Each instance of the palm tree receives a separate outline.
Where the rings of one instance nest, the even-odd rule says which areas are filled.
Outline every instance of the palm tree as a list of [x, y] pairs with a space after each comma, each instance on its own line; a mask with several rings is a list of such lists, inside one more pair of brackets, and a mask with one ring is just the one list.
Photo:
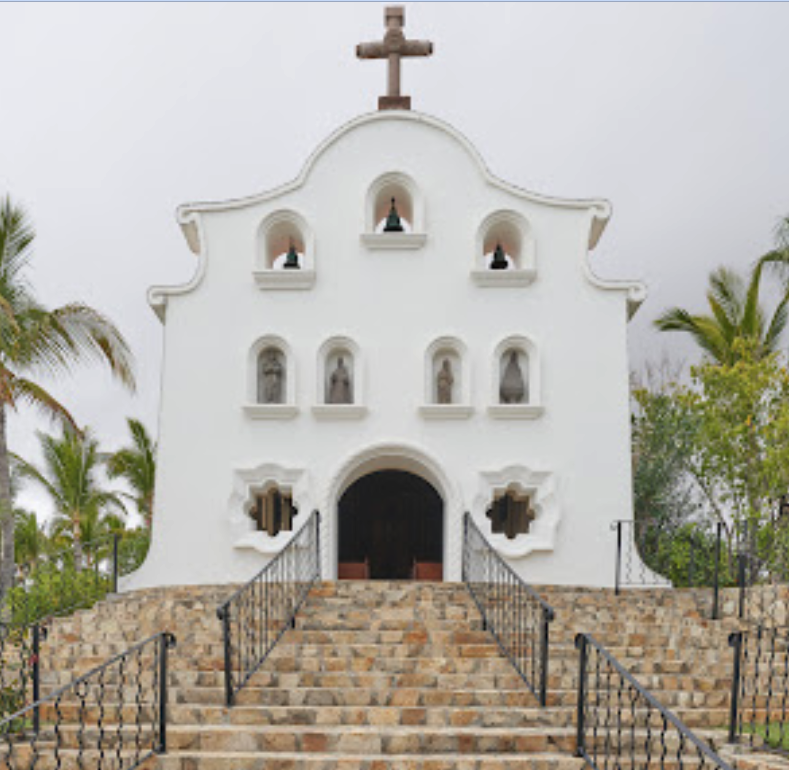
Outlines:
[[83, 433], [67, 427], [59, 437], [38, 433], [44, 463], [39, 467], [15, 456], [16, 469], [21, 479], [29, 480], [41, 488], [50, 497], [55, 513], [50, 528], [51, 539], [60, 546], [68, 546], [74, 553], [77, 565], [81, 565], [84, 546], [123, 528], [124, 506], [118, 494], [101, 488], [98, 476], [102, 463], [97, 442], [87, 430]]
[[52, 419], [73, 423], [68, 411], [49, 393], [32, 378], [44, 374], [55, 377], [70, 373], [76, 363], [101, 362], [128, 388], [134, 389], [133, 358], [126, 341], [109, 319], [87, 305], [73, 303], [49, 310], [37, 300], [25, 275], [31, 256], [31, 248], [35, 234], [25, 210], [6, 197], [0, 201], [0, 537], [2, 544], [0, 555], [0, 601], [14, 581], [14, 524], [10, 485], [9, 452], [7, 442], [7, 419], [9, 410], [14, 410], [21, 404], [31, 405]]
[[734, 344], [741, 339], [751, 343], [751, 349], [757, 357], [764, 357], [777, 351], [789, 317], [789, 286], [784, 292], [769, 321], [760, 300], [761, 280], [765, 263], [761, 259], [753, 268], [747, 281], [737, 273], [726, 268], [718, 268], [710, 274], [707, 299], [711, 313], [694, 315], [682, 308], [674, 307], [664, 312], [654, 323], [660, 331], [678, 331], [688, 333], [714, 362], [724, 365], [732, 365], [742, 356], [742, 348]]
[[132, 445], [119, 450], [109, 457], [107, 465], [108, 476], [114, 479], [123, 478], [134, 492], [126, 497], [132, 499], [147, 528], [150, 529], [152, 520], [156, 463], [155, 458], [156, 446], [142, 423], [130, 417], [127, 422], [132, 438]]
[[17, 561], [20, 565], [35, 565], [47, 552], [49, 543], [45, 528], [39, 523], [35, 512], [18, 508], [14, 510], [15, 525], [14, 535], [15, 539], [15, 554]]
[[780, 220], [775, 230], [775, 248], [766, 254], [760, 259], [758, 264], [766, 267], [778, 276], [783, 282], [785, 288], [789, 288], [789, 215]]

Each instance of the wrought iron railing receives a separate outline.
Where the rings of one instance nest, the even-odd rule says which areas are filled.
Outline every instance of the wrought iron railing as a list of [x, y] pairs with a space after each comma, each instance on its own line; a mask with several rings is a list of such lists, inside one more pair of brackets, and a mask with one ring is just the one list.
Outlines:
[[4, 599], [3, 617], [15, 625], [30, 625], [50, 617], [70, 614], [76, 610], [90, 607], [109, 593], [117, 593], [120, 578], [138, 567], [140, 560], [135, 543], [120, 534], [114, 534], [46, 555], [36, 562], [18, 566], [15, 585]]
[[576, 639], [580, 663], [577, 708], [577, 753], [595, 770], [647, 770], [651, 768], [717, 768], [731, 770], [730, 766], [645, 688], [603, 647], [590, 634], [579, 634]]
[[217, 613], [222, 625], [224, 652], [224, 674], [226, 704], [232, 707], [236, 695], [260, 667], [286, 630], [295, 625], [295, 617], [314, 582], [320, 578], [320, 515], [316, 510], [282, 551], [265, 567], [218, 608]]
[[547, 702], [549, 654], [549, 629], [555, 615], [553, 608], [530, 586], [522, 580], [491, 546], [467, 512], [464, 518], [464, 536], [462, 573], [463, 579], [482, 616], [484, 628], [492, 633], [503, 653], [511, 662], [521, 677], [544, 707]]
[[[41, 643], [46, 637], [46, 628], [38, 624], [27, 626], [13, 626], [0, 623], [0, 720], [39, 700], [40, 696], [40, 663]], [[38, 712], [33, 714], [36, 724]]]
[[741, 529], [738, 552], [739, 617], [750, 625], [771, 628], [789, 627], [789, 546], [785, 522], [778, 527], [773, 523], [758, 527], [752, 524], [744, 524]]
[[615, 586], [617, 595], [625, 588], [644, 587], [667, 588], [671, 587], [710, 588], [710, 617], [717, 620], [720, 616], [720, 592], [722, 587], [735, 585], [737, 578], [737, 558], [730, 555], [724, 541], [723, 525], [719, 522], [711, 529], [698, 525], [690, 525], [670, 529], [651, 521], [619, 520], [610, 525], [616, 536]]
[[133, 770], [154, 754], [165, 753], [167, 740], [168, 652], [175, 644], [175, 638], [167, 633], [160, 633], [134, 646], [53, 693], [0, 721], [0, 766], [5, 770], [26, 770], [36, 766], [90, 768], [94, 770]]
[[731, 743], [739, 742], [789, 755], [789, 628], [770, 628], [746, 625], [744, 630], [730, 634], [729, 641], [734, 653], [729, 739]]

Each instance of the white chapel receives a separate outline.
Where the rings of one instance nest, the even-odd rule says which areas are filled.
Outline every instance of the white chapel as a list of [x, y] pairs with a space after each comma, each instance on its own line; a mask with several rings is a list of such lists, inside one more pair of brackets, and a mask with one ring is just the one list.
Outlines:
[[432, 44], [404, 39], [402, 8], [387, 8], [384, 41], [358, 46], [359, 57], [388, 59], [388, 90], [377, 110], [342, 126], [313, 152], [294, 181], [247, 199], [181, 206], [177, 216], [197, 267], [189, 284], [151, 288], [148, 297], [164, 328], [164, 347], [156, 503], [151, 550], [142, 568], [127, 579], [125, 587], [240, 582], [250, 578], [286, 545], [314, 510], [320, 513], [322, 578], [460, 580], [464, 519], [467, 512], [504, 559], [530, 584], [613, 585], [616, 519], [632, 519], [627, 338], [627, 323], [646, 293], [641, 283], [604, 281], [593, 274], [588, 257], [602, 236], [612, 210], [605, 200], [557, 199], [529, 192], [491, 175], [477, 149], [454, 127], [411, 108], [409, 97], [400, 95], [400, 58], [430, 55]]

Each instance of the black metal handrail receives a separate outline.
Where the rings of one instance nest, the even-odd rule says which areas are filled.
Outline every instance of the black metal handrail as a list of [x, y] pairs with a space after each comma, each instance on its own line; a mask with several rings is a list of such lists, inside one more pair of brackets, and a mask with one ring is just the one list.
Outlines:
[[[41, 644], [47, 634], [46, 627], [37, 623], [27, 626], [17, 626], [0, 623], [0, 720], [39, 700], [41, 683], [40, 668]], [[38, 710], [33, 716], [35, 730], [38, 726]]]
[[[735, 568], [729, 565], [728, 553], [723, 546], [723, 525], [719, 521], [712, 531], [700, 526], [680, 531], [668, 530], [659, 524], [652, 521], [617, 520], [611, 523], [611, 528], [616, 534], [615, 592], [618, 596], [624, 588], [641, 587], [669, 588], [680, 587], [709, 588], [712, 592], [710, 615], [711, 619], [720, 619], [720, 588], [725, 585], [733, 585]], [[687, 562], [683, 564], [674, 563], [678, 544], [683, 540], [687, 542]]]
[[7, 770], [27, 770], [45, 758], [52, 758], [55, 767], [61, 767], [73, 755], [75, 767], [89, 767], [93, 770], [133, 770], [154, 754], [165, 753], [167, 743], [168, 652], [175, 644], [175, 638], [170, 633], [159, 633], [124, 651], [53, 693], [18, 711], [0, 722], [0, 766]]
[[232, 707], [236, 695], [260, 667], [286, 630], [295, 625], [295, 617], [315, 581], [320, 578], [320, 514], [315, 510], [299, 531], [276, 557], [249, 581], [233, 593], [216, 611], [222, 625], [224, 652], [224, 673], [226, 704]]
[[492, 547], [467, 511], [464, 517], [464, 535], [462, 573], [463, 579], [482, 616], [484, 628], [492, 633], [502, 651], [543, 706], [547, 704], [549, 647], [549, 627], [555, 616], [553, 608], [530, 586], [520, 578]]
[[576, 638], [580, 666], [578, 684], [577, 717], [577, 754], [596, 770], [611, 768], [637, 770], [644, 768], [669, 766], [732, 769], [726, 762], [646, 689], [601, 645], [589, 634], [581, 633]]
[[729, 734], [729, 743], [746, 742], [752, 747], [756, 746], [789, 755], [789, 661], [789, 628], [746, 627], [742, 630], [732, 633], [728, 639], [734, 653]]

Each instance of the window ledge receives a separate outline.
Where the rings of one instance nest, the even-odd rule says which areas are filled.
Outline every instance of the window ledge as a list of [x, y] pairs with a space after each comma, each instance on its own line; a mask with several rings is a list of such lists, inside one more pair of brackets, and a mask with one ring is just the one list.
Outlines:
[[315, 282], [316, 276], [315, 270], [309, 269], [266, 269], [264, 270], [254, 270], [253, 274], [258, 287], [263, 290], [304, 290], [312, 288]]
[[476, 269], [471, 272], [472, 279], [478, 286], [485, 287], [518, 287], [527, 286], [534, 282], [536, 278], [536, 270], [531, 267], [526, 269], [510, 269], [506, 270]]
[[323, 420], [356, 420], [364, 418], [368, 411], [366, 406], [354, 404], [322, 404], [312, 406], [312, 412], [316, 419]]
[[363, 245], [372, 250], [416, 250], [421, 248], [426, 244], [427, 235], [423, 233], [365, 233], [360, 236]]
[[491, 418], [496, 419], [536, 419], [542, 416], [545, 410], [543, 406], [528, 404], [497, 404], [488, 406], [488, 413]]
[[299, 407], [289, 404], [246, 404], [242, 407], [244, 412], [250, 419], [265, 420], [286, 420], [291, 419], [297, 416], [299, 412]]
[[467, 419], [474, 413], [474, 409], [471, 405], [455, 404], [431, 404], [419, 406], [419, 411], [422, 417], [427, 420], [458, 420]]

